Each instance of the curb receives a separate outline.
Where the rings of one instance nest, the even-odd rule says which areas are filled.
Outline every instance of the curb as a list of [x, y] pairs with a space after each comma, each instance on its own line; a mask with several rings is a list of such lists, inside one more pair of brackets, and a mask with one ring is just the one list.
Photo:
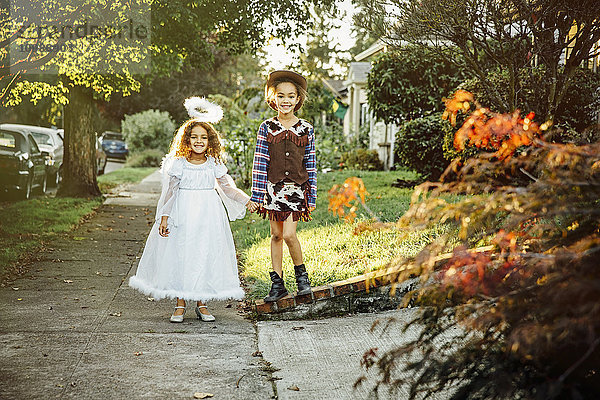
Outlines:
[[318, 287], [314, 287], [311, 294], [299, 296], [289, 294], [276, 302], [267, 303], [262, 300], [256, 300], [252, 306], [258, 320], [289, 320], [332, 316], [360, 312], [370, 312], [393, 309], [399, 306], [405, 294], [417, 287], [419, 278], [410, 279], [400, 283], [397, 282], [398, 273], [396, 269], [386, 269], [357, 276], [349, 279]]

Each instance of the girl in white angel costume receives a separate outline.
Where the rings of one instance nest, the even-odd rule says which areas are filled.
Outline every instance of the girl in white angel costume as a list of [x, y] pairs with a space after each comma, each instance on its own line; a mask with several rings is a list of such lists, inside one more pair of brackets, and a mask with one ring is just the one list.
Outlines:
[[130, 278], [128, 285], [155, 299], [176, 298], [177, 304], [170, 322], [183, 322], [187, 301], [197, 301], [195, 312], [201, 321], [215, 321], [204, 302], [211, 300], [242, 299], [244, 294], [239, 282], [235, 248], [228, 218], [232, 221], [244, 217], [247, 209], [256, 211], [257, 204], [248, 200], [249, 196], [237, 188], [222, 160], [219, 135], [211, 123], [216, 123], [223, 117], [222, 109], [202, 98], [189, 98], [184, 104], [192, 118], [181, 126], [173, 139], [170, 150], [162, 161], [162, 190], [156, 213], [156, 220], [149, 235], [135, 275]]

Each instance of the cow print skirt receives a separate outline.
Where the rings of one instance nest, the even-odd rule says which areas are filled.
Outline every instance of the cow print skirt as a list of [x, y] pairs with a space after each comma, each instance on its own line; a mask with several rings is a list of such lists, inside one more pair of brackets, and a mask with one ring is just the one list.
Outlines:
[[291, 181], [281, 181], [275, 184], [267, 180], [267, 191], [264, 202], [259, 210], [259, 214], [274, 221], [286, 221], [291, 213], [293, 221], [299, 221], [297, 220], [307, 221], [311, 220], [310, 212], [308, 205], [307, 197], [309, 188], [308, 181], [301, 185]]

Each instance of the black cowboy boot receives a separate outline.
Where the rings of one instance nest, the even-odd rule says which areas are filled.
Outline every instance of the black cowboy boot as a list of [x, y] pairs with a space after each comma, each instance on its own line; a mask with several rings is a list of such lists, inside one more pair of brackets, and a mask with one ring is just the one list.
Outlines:
[[308, 275], [305, 269], [305, 264], [294, 266], [295, 272], [295, 276], [297, 284], [298, 290], [297, 295], [305, 295], [311, 293], [311, 289], [310, 282], [308, 278]]
[[272, 283], [272, 285], [268, 296], [264, 298], [264, 302], [274, 302], [280, 299], [288, 294], [288, 292], [285, 287], [283, 279], [275, 271], [271, 271], [270, 276]]

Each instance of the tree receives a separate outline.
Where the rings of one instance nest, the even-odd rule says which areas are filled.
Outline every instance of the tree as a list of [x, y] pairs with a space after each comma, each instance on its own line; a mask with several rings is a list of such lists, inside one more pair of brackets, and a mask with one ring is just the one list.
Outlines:
[[427, 47], [409, 45], [393, 51], [384, 53], [375, 60], [368, 76], [367, 91], [367, 97], [370, 109], [377, 118], [389, 123], [394, 123], [398, 124], [411, 119], [421, 117], [432, 112], [438, 112], [443, 110], [443, 103], [440, 99], [450, 95], [467, 76], [449, 59], [455, 55], [449, 51], [441, 54]]
[[[500, 112], [511, 112], [516, 109], [522, 96], [521, 76], [527, 76], [530, 69], [541, 68], [543, 76], [539, 88], [528, 88], [537, 91], [537, 97], [546, 100], [538, 112], [538, 117], [544, 120], [553, 119], [563, 99], [576, 70], [582, 63], [599, 54], [593, 47], [600, 39], [600, 8], [595, 0], [519, 0], [499, 1], [473, 0], [465, 2], [456, 2], [452, 0], [402, 0], [382, 1], [360, 0], [366, 11], [362, 26], [371, 28], [391, 46], [397, 47], [406, 42], [429, 47], [441, 53], [443, 49], [454, 48], [462, 57], [450, 58], [468, 73], [479, 80], [494, 102], [493, 106]], [[506, 94], [501, 93], [490, 78], [489, 72], [498, 71], [507, 75]]]
[[189, 65], [182, 67], [181, 71], [174, 72], [167, 76], [151, 79], [142, 79], [140, 91], [127, 96], [118, 93], [111, 97], [110, 102], [102, 101], [100, 105], [103, 115], [118, 124], [126, 114], [134, 114], [149, 109], [166, 110], [177, 122], [181, 122], [188, 118], [187, 112], [182, 106], [184, 99], [193, 96], [206, 96], [214, 94], [218, 94], [230, 97], [236, 97], [241, 88], [253, 87], [263, 83], [258, 57], [247, 54], [234, 55], [229, 53], [224, 49], [213, 49], [213, 63], [205, 63], [197, 66]]
[[[6, 107], [22, 101], [20, 95], [26, 88], [32, 95], [32, 99], [51, 94], [57, 102], [65, 105], [65, 140], [65, 174], [57, 194], [72, 196], [99, 195], [93, 165], [93, 134], [90, 108], [93, 97], [108, 99], [115, 93], [127, 95], [140, 89], [140, 82], [135, 73], [151, 73], [156, 77], [180, 70], [187, 64], [212, 63], [213, 48], [220, 47], [236, 52], [259, 45], [270, 35], [290, 35], [294, 26], [308, 20], [307, 4], [330, 4], [332, 0], [313, 0], [299, 5], [291, 0], [259, 2], [185, 1], [138, 0], [134, 1], [48, 0], [41, 2], [16, 2], [11, 14], [6, 3], [0, 5], [0, 100]], [[47, 72], [53, 66], [61, 77], [55, 84], [23, 79], [24, 73], [37, 68]], [[33, 40], [33, 47], [24, 47], [21, 58], [14, 56], [15, 46], [25, 45], [27, 40]], [[83, 35], [60, 36], [67, 26], [70, 32], [82, 28]], [[257, 29], [269, 20], [273, 28], [269, 31]], [[89, 21], [102, 28], [98, 30], [83, 29], [92, 25]]]

